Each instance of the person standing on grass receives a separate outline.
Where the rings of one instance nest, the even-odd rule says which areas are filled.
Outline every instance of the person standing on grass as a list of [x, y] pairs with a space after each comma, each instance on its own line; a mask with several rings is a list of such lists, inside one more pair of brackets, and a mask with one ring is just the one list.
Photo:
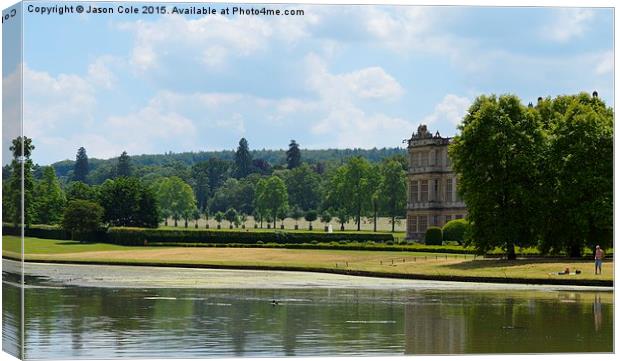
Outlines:
[[604, 252], [603, 251], [600, 247], [601, 246], [597, 245], [595, 251], [595, 274], [601, 274], [602, 272], [602, 260], [604, 256]]

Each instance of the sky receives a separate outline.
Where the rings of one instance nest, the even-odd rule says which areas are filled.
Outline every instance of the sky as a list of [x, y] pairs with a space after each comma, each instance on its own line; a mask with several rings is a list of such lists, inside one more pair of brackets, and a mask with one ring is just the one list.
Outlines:
[[[124, 150], [132, 154], [234, 149], [242, 136], [248, 139], [251, 149], [284, 149], [293, 138], [304, 148], [347, 148], [398, 147], [422, 123], [445, 136], [455, 136], [460, 121], [474, 98], [482, 94], [517, 94], [526, 105], [539, 97], [595, 91], [613, 107], [613, 13], [611, 9], [394, 6], [279, 5], [266, 8], [304, 10], [304, 16], [148, 15], [117, 15], [118, 3], [100, 3], [115, 10], [114, 14], [88, 14], [42, 15], [25, 11], [23, 75], [24, 93], [24, 131], [36, 147], [33, 158], [39, 165], [74, 158], [78, 148], [84, 145], [90, 158], [116, 157]], [[15, 67], [3, 67], [5, 90], [20, 77]], [[64, 4], [37, 2], [38, 6]], [[164, 4], [169, 11], [174, 4]]]

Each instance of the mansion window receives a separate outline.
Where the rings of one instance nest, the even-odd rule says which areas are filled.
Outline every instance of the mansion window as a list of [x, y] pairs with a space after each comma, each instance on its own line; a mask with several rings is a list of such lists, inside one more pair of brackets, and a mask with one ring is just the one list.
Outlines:
[[434, 183], [433, 196], [433, 200], [437, 200], [438, 201], [440, 200], [439, 187], [439, 180], [435, 178]]
[[417, 216], [409, 216], [407, 220], [407, 229], [409, 233], [413, 233], [417, 232]]
[[427, 216], [419, 216], [418, 219], [418, 232], [422, 233], [426, 232], [426, 231], [428, 227], [428, 223]]
[[455, 218], [456, 219], [462, 219], [463, 217], [463, 216], [459, 214], [460, 215], [456, 215]]
[[418, 202], [418, 181], [416, 180], [412, 181], [411, 181], [409, 190], [410, 192], [410, 203], [414, 203]]
[[434, 216], [433, 217], [433, 225], [435, 226], [439, 226], [439, 217], [440, 216], [436, 215]]
[[420, 190], [420, 201], [423, 202], [428, 202], [428, 180], [423, 180], [421, 181]]
[[445, 218], [445, 222], [447, 223], [452, 220], [450, 219], [452, 218], [451, 215], [446, 215]]
[[447, 179], [446, 182], [446, 193], [445, 191], [446, 197], [446, 201], [451, 202], [452, 200], [452, 191], [453, 193], [452, 186], [452, 179]]

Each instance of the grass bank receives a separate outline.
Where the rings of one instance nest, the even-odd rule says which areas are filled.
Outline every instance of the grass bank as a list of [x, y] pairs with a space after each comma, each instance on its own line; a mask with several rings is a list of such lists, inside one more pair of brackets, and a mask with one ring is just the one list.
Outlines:
[[[513, 261], [475, 258], [471, 255], [450, 255], [441, 253], [419, 252], [283, 249], [261, 248], [168, 247], [124, 246], [109, 244], [83, 244], [73, 241], [25, 238], [25, 261], [76, 263], [221, 268], [288, 270], [326, 272], [342, 274], [385, 277], [461, 281], [584, 285], [613, 286], [613, 261], [604, 262], [602, 275], [593, 275], [593, 262], [586, 260], [560, 259], [520, 259]], [[3, 236], [3, 257], [19, 259], [20, 242], [18, 237]], [[583, 272], [578, 275], [557, 275], [567, 267], [572, 271], [578, 269]]]

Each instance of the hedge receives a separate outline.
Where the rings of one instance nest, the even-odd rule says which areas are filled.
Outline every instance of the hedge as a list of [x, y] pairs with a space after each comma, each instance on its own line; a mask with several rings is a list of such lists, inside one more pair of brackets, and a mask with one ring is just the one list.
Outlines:
[[[379, 242], [394, 242], [393, 234], [387, 233], [367, 233], [339, 232], [335, 233], [315, 232], [288, 232], [284, 231], [266, 232], [258, 232], [235, 230], [183, 229], [159, 229], [124, 227], [112, 227], [105, 231], [96, 232], [86, 237], [92, 242], [112, 243], [121, 245], [170, 244], [191, 243], [210, 244], [225, 244], [229, 243], [246, 244], [268, 243], [289, 244], [296, 244], [316, 242], [366, 242], [370, 241]], [[71, 240], [71, 235], [58, 226], [40, 225], [33, 225], [25, 229], [25, 236], [48, 239]], [[10, 235], [19, 235], [18, 230], [7, 224], [3, 224], [3, 234]]]
[[425, 237], [425, 244], [430, 245], [442, 245], [443, 237], [441, 228], [437, 227], [430, 227], [426, 230]]
[[118, 227], [114, 227], [107, 230], [107, 242], [122, 245], [147, 245], [164, 243], [168, 245], [185, 243], [208, 244], [228, 244], [232, 243], [243, 244], [271, 243], [284, 244], [294, 244], [309, 243], [313, 241], [322, 242], [354, 241], [363, 242], [371, 241], [380, 242], [394, 241], [393, 235], [388, 233], [353, 233], [295, 232], [278, 231], [272, 232], [257, 232], [228, 230], [190, 229], [179, 230]]
[[[65, 231], [61, 228], [57, 226], [45, 225], [33, 225], [25, 228], [25, 236], [38, 238], [49, 239], [70, 240], [71, 238], [69, 233]], [[11, 235], [20, 236], [19, 229], [11, 225], [3, 223], [2, 230], [4, 235]]]

